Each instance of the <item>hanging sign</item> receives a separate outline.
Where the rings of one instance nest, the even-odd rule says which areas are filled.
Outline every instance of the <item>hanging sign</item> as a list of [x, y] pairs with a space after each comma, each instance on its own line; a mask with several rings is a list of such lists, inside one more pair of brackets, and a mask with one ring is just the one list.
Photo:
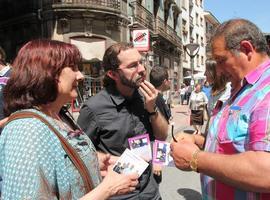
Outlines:
[[132, 38], [134, 47], [138, 49], [138, 51], [148, 51], [150, 46], [150, 38], [149, 31], [148, 29], [144, 29], [142, 30], [133, 30], [132, 36], [133, 36]]

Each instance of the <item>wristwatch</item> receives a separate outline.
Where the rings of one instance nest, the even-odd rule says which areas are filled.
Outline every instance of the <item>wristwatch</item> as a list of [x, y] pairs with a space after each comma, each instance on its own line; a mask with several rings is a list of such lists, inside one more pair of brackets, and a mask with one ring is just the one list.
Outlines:
[[158, 108], [155, 104], [154, 109], [154, 111], [152, 112], [148, 112], [149, 117], [150, 116], [153, 116], [157, 114], [158, 112]]
[[198, 172], [198, 154], [199, 154], [201, 150], [199, 149], [198, 149], [194, 151], [192, 155], [192, 157], [189, 163], [190, 165], [191, 170], [197, 172]]

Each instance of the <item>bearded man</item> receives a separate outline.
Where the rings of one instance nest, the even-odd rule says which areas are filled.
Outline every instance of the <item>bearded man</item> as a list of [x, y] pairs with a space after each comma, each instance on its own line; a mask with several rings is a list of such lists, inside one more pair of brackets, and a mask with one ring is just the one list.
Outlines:
[[[120, 156], [128, 146], [128, 138], [136, 136], [141, 134], [148, 133], [152, 142], [155, 139], [162, 140], [166, 140], [168, 129], [168, 123], [158, 109], [156, 105], [156, 100], [158, 92], [152, 84], [145, 80], [146, 76], [146, 72], [141, 54], [131, 44], [123, 43], [118, 43], [109, 47], [105, 52], [103, 59], [103, 66], [105, 71], [104, 84], [104, 89], [96, 95], [92, 97], [82, 106], [78, 120], [78, 123], [90, 138], [99, 152], [116, 156]], [[139, 183], [135, 191], [126, 195], [116, 197], [115, 199], [126, 199], [130, 200], [145, 199], [151, 199], [156, 200], [161, 199], [159, 192], [158, 186], [153, 177], [151, 163], [140, 178]]]

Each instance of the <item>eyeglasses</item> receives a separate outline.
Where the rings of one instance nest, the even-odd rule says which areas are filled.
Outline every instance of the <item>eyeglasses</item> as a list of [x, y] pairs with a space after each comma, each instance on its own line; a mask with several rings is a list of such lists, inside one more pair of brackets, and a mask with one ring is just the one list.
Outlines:
[[137, 71], [140, 65], [144, 65], [143, 66], [145, 65], [145, 61], [146, 60], [142, 59], [141, 60], [134, 62], [130, 64], [126, 67], [122, 68], [117, 68], [117, 70], [129, 69], [133, 71]]

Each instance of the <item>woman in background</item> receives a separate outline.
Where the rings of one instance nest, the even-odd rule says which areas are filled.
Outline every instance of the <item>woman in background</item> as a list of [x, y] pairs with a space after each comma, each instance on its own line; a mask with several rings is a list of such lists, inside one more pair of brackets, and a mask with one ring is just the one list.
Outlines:
[[195, 89], [194, 90], [191, 94], [189, 104], [189, 108], [191, 111], [190, 121], [190, 125], [194, 125], [193, 126], [195, 130], [194, 134], [201, 134], [202, 128], [203, 123], [204, 125], [204, 110], [208, 102], [207, 96], [206, 96], [204, 92], [202, 92], [202, 85], [198, 83], [198, 84], [195, 85]]
[[205, 72], [206, 80], [211, 86], [212, 87], [208, 101], [207, 110], [208, 110], [208, 114], [210, 117], [217, 113], [219, 111], [223, 104], [230, 96], [231, 85], [227, 80], [226, 76], [221, 74], [217, 74], [217, 64], [215, 60], [209, 59], [207, 60], [206, 61], [206, 70]]

